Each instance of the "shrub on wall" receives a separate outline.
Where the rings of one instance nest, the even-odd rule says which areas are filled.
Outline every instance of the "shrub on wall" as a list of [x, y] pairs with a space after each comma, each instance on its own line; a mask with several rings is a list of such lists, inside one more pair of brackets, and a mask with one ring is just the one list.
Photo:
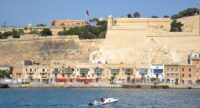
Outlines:
[[182, 32], [182, 27], [184, 26], [181, 22], [177, 22], [177, 20], [173, 20], [171, 24], [171, 27], [170, 32]]
[[51, 36], [52, 34], [51, 30], [49, 28], [45, 28], [40, 32], [41, 36]]

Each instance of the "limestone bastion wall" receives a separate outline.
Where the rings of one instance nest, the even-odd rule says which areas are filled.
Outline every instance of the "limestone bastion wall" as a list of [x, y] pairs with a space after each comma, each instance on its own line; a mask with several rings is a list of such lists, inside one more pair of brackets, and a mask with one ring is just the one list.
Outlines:
[[186, 32], [199, 32], [199, 22], [200, 18], [199, 20], [199, 15], [195, 15], [197, 16], [184, 17], [184, 18], [177, 19], [177, 21], [182, 22], [184, 24], [183, 31]]
[[30, 38], [12, 39], [0, 40], [0, 64], [4, 64], [17, 65], [21, 64], [23, 60], [32, 60], [41, 64], [48, 64], [52, 61], [74, 62], [75, 61], [84, 62], [88, 62], [89, 60], [90, 53], [94, 51], [99, 49], [99, 45], [101, 44], [102, 40], [79, 40], [79, 36], [51, 36], [49, 37], [40, 37]]
[[[101, 60], [106, 61], [109, 63], [116, 63], [135, 64], [139, 66], [141, 65], [158, 64], [187, 64], [188, 55], [194, 52], [200, 52], [200, 37], [197, 32], [169, 32], [169, 27], [171, 20], [158, 18], [152, 19], [140, 19], [142, 18], [134, 19], [116, 18], [108, 17], [108, 29], [105, 41], [104, 41], [102, 49], [93, 60]], [[148, 26], [149, 24], [148, 20], [153, 24], [150, 24], [154, 26]], [[129, 24], [123, 24], [127, 22]]]

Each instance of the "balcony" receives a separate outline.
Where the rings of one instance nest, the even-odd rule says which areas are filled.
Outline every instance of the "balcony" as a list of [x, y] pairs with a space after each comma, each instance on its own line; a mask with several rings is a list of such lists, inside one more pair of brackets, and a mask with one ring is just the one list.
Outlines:
[[88, 73], [89, 69], [87, 68], [80, 68], [80, 73]]
[[133, 69], [131, 68], [125, 68], [124, 70], [126, 75], [132, 75], [133, 73]]
[[103, 69], [102, 68], [98, 68], [98, 67], [94, 69], [95, 73], [97, 74], [101, 74]]
[[120, 69], [111, 69], [111, 74], [115, 74], [113, 75], [119, 74]]
[[46, 74], [42, 75], [41, 74], [41, 78], [48, 78], [48, 75]]
[[73, 69], [71, 68], [66, 68], [62, 71], [67, 74], [72, 74], [73, 73]]

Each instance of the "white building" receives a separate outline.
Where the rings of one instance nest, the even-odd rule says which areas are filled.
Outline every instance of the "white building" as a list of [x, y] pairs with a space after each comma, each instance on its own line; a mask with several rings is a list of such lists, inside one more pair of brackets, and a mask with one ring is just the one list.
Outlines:
[[164, 83], [164, 64], [151, 64], [151, 71], [150, 78], [159, 78], [160, 80], [160, 82]]

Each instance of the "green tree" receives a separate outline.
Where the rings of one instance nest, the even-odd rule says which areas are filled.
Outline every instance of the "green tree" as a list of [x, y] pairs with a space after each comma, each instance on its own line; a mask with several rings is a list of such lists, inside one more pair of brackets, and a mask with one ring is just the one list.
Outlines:
[[4, 32], [3, 35], [3, 39], [6, 39], [10, 36], [12, 36], [12, 32], [10, 31], [6, 31], [8, 32]]
[[187, 9], [186, 9], [182, 11], [181, 11], [177, 14], [172, 15], [171, 18], [172, 19], [176, 19], [189, 16], [193, 16], [197, 14], [199, 14], [199, 9], [195, 8], [189, 8]]
[[38, 24], [35, 26], [40, 27], [45, 27], [47, 25], [43, 24]]
[[168, 15], [164, 15], [163, 18], [169, 18], [169, 16]]
[[99, 20], [97, 18], [93, 18], [88, 21], [90, 22], [98, 22]]
[[49, 28], [45, 28], [40, 32], [41, 36], [51, 36], [52, 34], [51, 30]]
[[154, 82], [158, 79], [156, 78], [152, 78], [150, 79], [152, 83], [153, 82]]
[[28, 29], [27, 25], [25, 28], [24, 26], [24, 30], [28, 30]]
[[13, 29], [12, 32], [13, 39], [14, 38], [20, 38], [20, 34], [21, 36], [20, 32], [16, 31], [18, 30]]
[[0, 39], [3, 39], [3, 35], [1, 31], [0, 34]]
[[68, 35], [68, 33], [65, 27], [63, 27], [63, 31], [58, 32], [58, 35]]
[[133, 17], [136, 18], [140, 18], [140, 13], [139, 12], [135, 12], [134, 14], [133, 12]]
[[160, 18], [157, 16], [153, 16], [155, 15], [151, 16], [151, 18]]
[[132, 18], [132, 16], [130, 13], [128, 14], [127, 15], [128, 18]]
[[177, 22], [177, 20], [173, 20], [171, 24], [171, 27], [170, 32], [182, 32], [182, 26], [184, 26], [181, 22]]
[[104, 21], [100, 21], [96, 18], [94, 18], [89, 21], [91, 22], [96, 22], [96, 25], [94, 26], [89, 25], [85, 26], [79, 27], [70, 28], [68, 31], [64, 32], [62, 32], [64, 31], [60, 32], [60, 34], [71, 35], [79, 35], [79, 38], [82, 39], [90, 39], [101, 38], [105, 38], [105, 36], [107, 28], [107, 21], [103, 20]]
[[0, 79], [5, 78], [10, 78], [10, 72], [7, 70], [0, 70]]

